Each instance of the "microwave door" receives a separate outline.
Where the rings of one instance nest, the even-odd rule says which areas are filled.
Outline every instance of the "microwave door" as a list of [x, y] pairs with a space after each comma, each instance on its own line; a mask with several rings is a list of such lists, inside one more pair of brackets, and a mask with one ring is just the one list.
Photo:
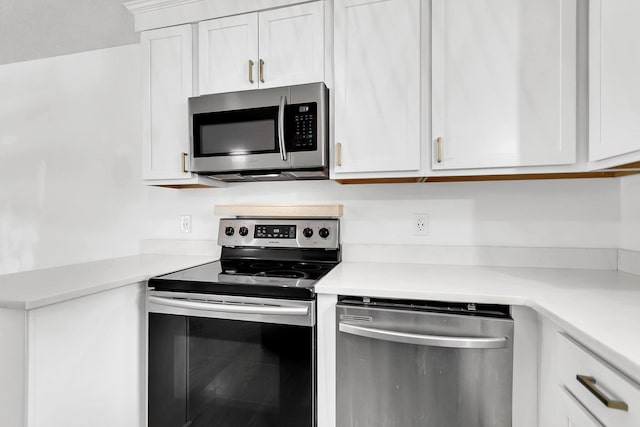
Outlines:
[[249, 173], [276, 172], [290, 169], [290, 160], [285, 148], [283, 125], [285, 119], [282, 104], [286, 102], [288, 91], [284, 87], [243, 93], [211, 95], [202, 97], [190, 104], [191, 111], [192, 165], [194, 172], [213, 174], [231, 172]]

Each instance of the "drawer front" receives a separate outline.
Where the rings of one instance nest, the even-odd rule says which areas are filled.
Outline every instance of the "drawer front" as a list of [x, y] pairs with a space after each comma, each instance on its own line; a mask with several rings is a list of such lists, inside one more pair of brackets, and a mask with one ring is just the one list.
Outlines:
[[[590, 412], [607, 426], [624, 427], [635, 427], [640, 426], [640, 387], [566, 335], [562, 334], [559, 343], [559, 372], [562, 383], [583, 405]], [[598, 394], [612, 406], [622, 407], [626, 405], [627, 409], [618, 409], [614, 407], [609, 407], [596, 396]], [[576, 377], [582, 376], [581, 381]]]
[[564, 419], [566, 426], [573, 427], [605, 427], [600, 421], [594, 418], [592, 414], [588, 412], [580, 402], [564, 387], [562, 387], [562, 391], [564, 402], [566, 420]]

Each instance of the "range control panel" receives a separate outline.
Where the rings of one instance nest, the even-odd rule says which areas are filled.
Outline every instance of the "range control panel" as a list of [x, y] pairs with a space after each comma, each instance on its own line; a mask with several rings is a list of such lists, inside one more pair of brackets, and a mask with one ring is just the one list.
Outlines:
[[296, 225], [287, 225], [283, 226], [279, 225], [256, 225], [254, 230], [254, 238], [258, 239], [261, 238], [289, 239], [296, 239]]
[[220, 220], [218, 239], [218, 244], [222, 246], [245, 247], [280, 247], [337, 249], [339, 246], [339, 220], [334, 218], [286, 219], [252, 218], [231, 218]]

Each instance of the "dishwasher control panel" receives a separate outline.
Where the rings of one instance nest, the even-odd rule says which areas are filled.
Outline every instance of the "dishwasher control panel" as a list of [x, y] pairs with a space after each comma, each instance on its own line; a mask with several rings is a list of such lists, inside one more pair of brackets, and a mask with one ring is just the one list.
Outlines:
[[357, 296], [338, 296], [338, 303], [347, 306], [416, 311], [426, 311], [430, 312], [501, 318], [511, 318], [511, 313], [510, 306], [506, 305], [469, 302], [449, 302], [429, 300], [417, 300], [399, 299], [377, 298]]

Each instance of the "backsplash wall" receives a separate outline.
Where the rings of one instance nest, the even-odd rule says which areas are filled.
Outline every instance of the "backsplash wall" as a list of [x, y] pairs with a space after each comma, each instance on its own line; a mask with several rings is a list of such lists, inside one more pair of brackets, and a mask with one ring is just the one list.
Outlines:
[[[498, 182], [343, 185], [330, 181], [311, 181], [232, 184], [222, 189], [175, 190], [151, 187], [148, 192], [147, 220], [143, 229], [143, 237], [149, 239], [191, 239], [216, 240], [218, 218], [213, 215], [215, 204], [314, 204], [337, 203], [344, 204], [344, 216], [341, 223], [343, 243], [421, 244], [432, 245], [561, 247], [617, 248], [620, 217], [620, 181], [612, 179], [590, 179], [585, 180], [510, 181]], [[428, 213], [428, 236], [413, 236], [411, 227], [413, 213]], [[179, 215], [192, 215], [193, 231], [189, 235], [179, 230]]]
[[620, 248], [629, 250], [640, 251], [640, 175], [632, 175], [621, 179], [621, 214], [620, 237]]

